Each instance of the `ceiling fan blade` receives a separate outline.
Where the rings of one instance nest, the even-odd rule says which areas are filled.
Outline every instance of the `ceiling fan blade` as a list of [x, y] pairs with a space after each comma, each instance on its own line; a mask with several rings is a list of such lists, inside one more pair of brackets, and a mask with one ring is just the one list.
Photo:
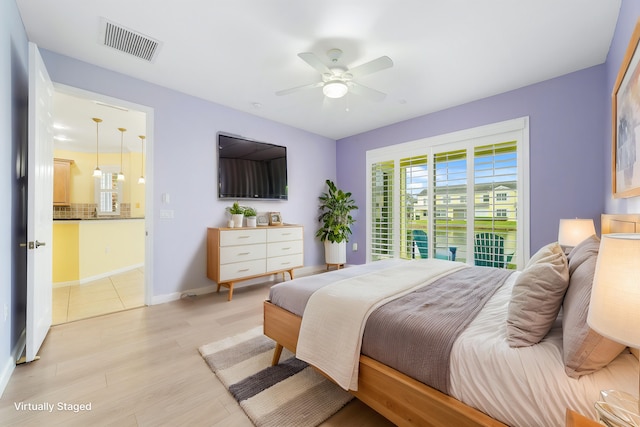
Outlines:
[[389, 68], [393, 66], [393, 61], [387, 56], [383, 56], [381, 57], [361, 65], [357, 66], [353, 68], [348, 71], [353, 77], [355, 79], [365, 75], [380, 71]]
[[327, 73], [331, 74], [331, 72], [327, 66], [314, 54], [311, 52], [304, 52], [297, 55], [321, 74]]
[[354, 82], [348, 82], [349, 90], [350, 92], [355, 94], [366, 98], [372, 101], [379, 102], [383, 101], [386, 97], [386, 94], [384, 93], [370, 88]]
[[315, 82], [317, 83], [313, 83], [296, 87], [291, 88], [279, 91], [275, 93], [278, 96], [286, 95], [302, 90], [310, 89], [323, 86], [325, 82]]

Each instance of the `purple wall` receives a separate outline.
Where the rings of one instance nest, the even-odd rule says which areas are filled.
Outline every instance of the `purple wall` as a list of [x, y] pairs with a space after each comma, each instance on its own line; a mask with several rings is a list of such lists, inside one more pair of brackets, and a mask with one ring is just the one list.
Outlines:
[[616, 79], [632, 34], [640, 15], [640, 2], [632, 0], [624, 0], [620, 11], [616, 28], [606, 62], [606, 88], [604, 102], [606, 106], [605, 117], [605, 124], [603, 138], [603, 144], [605, 168], [605, 213], [640, 213], [640, 197], [620, 199], [613, 199], [612, 192], [611, 164], [612, 158], [612, 140], [611, 125], [612, 121], [611, 96]]
[[[324, 255], [322, 245], [314, 238], [318, 205], [317, 198], [323, 189], [326, 178], [335, 179], [335, 141], [139, 80], [48, 51], [42, 51], [43, 58], [53, 81], [59, 83], [154, 108], [154, 134], [149, 143], [153, 150], [153, 176], [146, 175], [149, 183], [152, 179], [153, 225], [153, 275], [154, 297], [213, 285], [206, 277], [206, 228], [226, 225], [225, 210], [234, 201], [217, 199], [217, 173], [215, 145], [216, 134], [220, 131], [234, 133], [258, 140], [288, 146], [289, 201], [246, 201], [260, 211], [279, 211], [285, 222], [303, 224], [305, 228], [304, 263], [309, 266], [324, 264]], [[174, 219], [159, 219], [160, 209], [174, 210]], [[161, 203], [163, 193], [171, 194], [171, 205]]]
[[604, 173], [601, 136], [604, 132], [606, 108], [602, 101], [605, 96], [605, 66], [601, 65], [523, 88], [410, 120], [340, 140], [337, 144], [337, 178], [339, 187], [352, 192], [359, 208], [351, 242], [358, 242], [361, 249], [353, 253], [348, 244], [348, 263], [365, 263], [366, 221], [365, 154], [367, 150], [452, 132], [524, 116], [530, 116], [530, 246], [531, 254], [547, 243], [557, 240], [558, 219], [571, 217], [592, 218], [599, 224], [599, 215], [603, 212], [605, 187], [602, 177]]

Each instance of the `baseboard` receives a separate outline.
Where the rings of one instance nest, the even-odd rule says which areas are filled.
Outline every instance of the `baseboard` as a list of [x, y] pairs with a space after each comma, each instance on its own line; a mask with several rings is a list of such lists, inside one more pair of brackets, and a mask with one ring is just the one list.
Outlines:
[[124, 267], [98, 274], [94, 276], [85, 277], [81, 279], [77, 280], [70, 280], [66, 282], [55, 282], [53, 285], [54, 288], [61, 288], [66, 286], [81, 285], [85, 285], [90, 282], [97, 280], [103, 279], [110, 276], [114, 276], [117, 274], [125, 273], [128, 271], [134, 270], [137, 268], [144, 267], [144, 262], [139, 264], [129, 265]]
[[[193, 296], [202, 295], [215, 292], [217, 288], [216, 283], [208, 286], [176, 292], [169, 294], [153, 296], [151, 305], [155, 305], [178, 300], [186, 296]], [[234, 285], [234, 290], [242, 287], [249, 286], [276, 280], [276, 277], [280, 275], [280, 273], [239, 282]], [[319, 273], [326, 271], [326, 266], [320, 266], [302, 267], [294, 270], [294, 277], [302, 277]]]
[[1, 398], [16, 367], [16, 362], [22, 354], [25, 348], [26, 342], [26, 331], [24, 328], [21, 334], [9, 357], [5, 362], [1, 368], [0, 375], [0, 396]]
[[73, 281], [57, 282], [53, 283], [52, 286], [55, 290], [55, 288], [59, 288], [78, 285], [80, 284], [80, 281], [78, 280], [71, 280]]
[[187, 290], [180, 292], [176, 292], [169, 294], [154, 296], [152, 298], [152, 305], [156, 305], [178, 300], [186, 296], [202, 295], [215, 292], [217, 287], [216, 285], [211, 285], [209, 286]]

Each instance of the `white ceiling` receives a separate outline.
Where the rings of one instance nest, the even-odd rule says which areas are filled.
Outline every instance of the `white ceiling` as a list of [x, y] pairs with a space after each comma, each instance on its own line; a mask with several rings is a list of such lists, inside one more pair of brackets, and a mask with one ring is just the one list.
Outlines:
[[[154, 0], [113, 0], [100, 2], [81, 0], [17, 0], [29, 39], [46, 49], [236, 109], [335, 139], [341, 138], [525, 86], [605, 62], [622, 0], [326, 0], [319, 2], [288, 0], [189, 0], [161, 2]], [[320, 87], [279, 97], [276, 91], [320, 81], [320, 74], [296, 55], [301, 52], [312, 52], [329, 64], [326, 52], [334, 47], [344, 51], [340, 63], [351, 68], [385, 55], [393, 59], [394, 67], [358, 79], [359, 83], [388, 94], [383, 102], [373, 102], [353, 94], [337, 100], [324, 99]], [[102, 45], [99, 39], [101, 17], [162, 42], [155, 61], [148, 62]]]
[[[100, 152], [120, 152], [121, 144], [123, 152], [141, 152], [145, 143], [139, 138], [140, 134], [146, 138], [146, 114], [111, 102], [105, 102], [101, 99], [92, 99], [83, 94], [71, 94], [57, 89], [54, 95], [54, 147], [57, 149], [84, 152], [95, 152], [97, 144]], [[103, 120], [98, 125], [92, 120], [94, 117]], [[126, 129], [122, 133], [119, 128]]]

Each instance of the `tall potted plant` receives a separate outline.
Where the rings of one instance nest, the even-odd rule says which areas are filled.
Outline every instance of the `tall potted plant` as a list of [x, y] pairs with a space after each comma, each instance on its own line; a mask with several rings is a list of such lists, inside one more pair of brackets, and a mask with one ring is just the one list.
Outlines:
[[350, 212], [357, 209], [355, 202], [351, 197], [352, 192], [345, 192], [337, 187], [331, 180], [326, 180], [328, 191], [319, 196], [320, 204], [319, 208], [320, 212], [318, 219], [321, 225], [316, 234], [325, 245], [325, 260], [326, 264], [341, 265], [346, 263], [346, 244], [351, 233], [352, 235], [351, 226], [355, 221]]

